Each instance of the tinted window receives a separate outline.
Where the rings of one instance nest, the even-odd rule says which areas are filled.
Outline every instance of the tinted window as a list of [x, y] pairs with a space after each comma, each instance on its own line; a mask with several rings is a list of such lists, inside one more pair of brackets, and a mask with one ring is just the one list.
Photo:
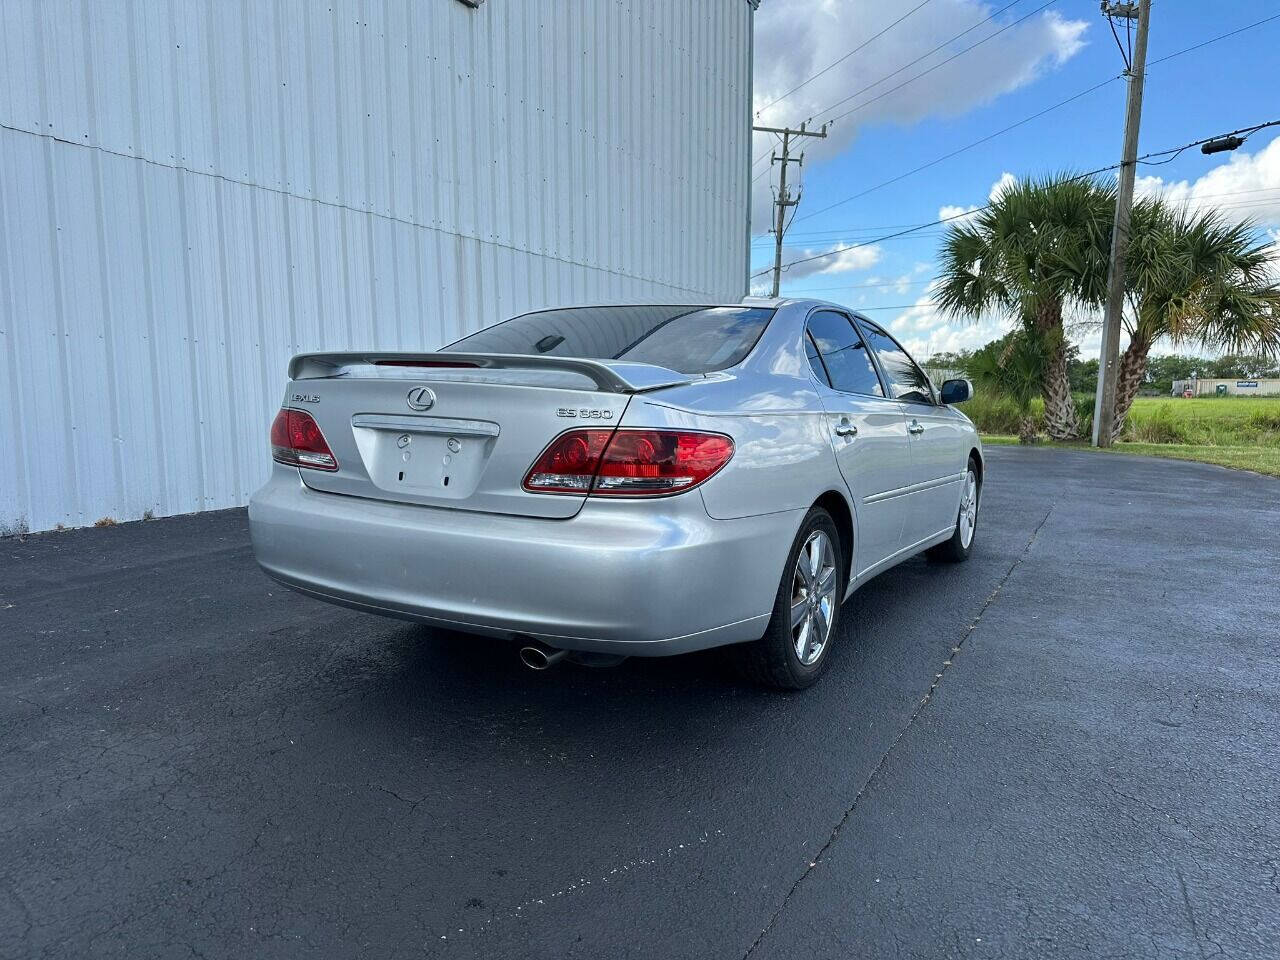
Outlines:
[[884, 396], [879, 379], [867, 350], [856, 329], [847, 317], [831, 311], [820, 311], [811, 316], [808, 322], [809, 332], [815, 343], [828, 376], [818, 375], [837, 390], [875, 396]]
[[443, 348], [452, 351], [625, 360], [659, 365], [682, 373], [699, 374], [728, 368], [742, 361], [753, 348], [775, 311], [767, 308], [644, 305], [588, 307], [530, 313], [490, 327]]
[[934, 403], [932, 389], [928, 378], [897, 342], [878, 326], [864, 319], [860, 321], [875, 352], [887, 379], [892, 396], [896, 399], [914, 402]]

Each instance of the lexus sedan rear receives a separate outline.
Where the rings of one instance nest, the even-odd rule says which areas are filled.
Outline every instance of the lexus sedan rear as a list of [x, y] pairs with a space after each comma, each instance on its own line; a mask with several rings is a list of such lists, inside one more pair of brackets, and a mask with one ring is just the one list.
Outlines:
[[530, 665], [545, 666], [561, 658], [600, 662], [627, 656], [661, 656], [735, 643], [747, 673], [771, 685], [795, 688], [813, 683], [826, 665], [844, 599], [873, 575], [925, 549], [940, 559], [964, 560], [973, 546], [983, 473], [982, 449], [972, 424], [954, 406], [972, 392], [967, 381], [949, 380], [939, 391], [884, 328], [836, 305], [802, 299], [715, 306], [610, 306], [541, 311], [496, 324], [433, 353], [312, 353], [292, 359], [283, 407], [271, 429], [274, 472], [249, 505], [257, 561], [270, 576], [294, 589], [346, 606], [524, 643]]

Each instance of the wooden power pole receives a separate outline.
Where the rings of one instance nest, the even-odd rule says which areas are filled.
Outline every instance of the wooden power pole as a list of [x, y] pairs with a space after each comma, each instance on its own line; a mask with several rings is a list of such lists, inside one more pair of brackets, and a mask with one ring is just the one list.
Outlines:
[[782, 136], [782, 149], [780, 157], [776, 152], [771, 159], [771, 164], [781, 163], [780, 180], [777, 196], [775, 200], [776, 216], [773, 232], [775, 236], [775, 258], [773, 270], [772, 297], [779, 297], [782, 262], [783, 238], [786, 228], [786, 212], [788, 208], [798, 206], [800, 199], [799, 194], [792, 198], [787, 185], [787, 169], [790, 162], [803, 164], [803, 153], [798, 157], [790, 157], [790, 147], [791, 137], [806, 137], [825, 138], [828, 125], [824, 124], [820, 131], [810, 131], [806, 129], [806, 123], [802, 123], [799, 129], [753, 126], [753, 131], [770, 133]]
[[1125, 260], [1129, 239], [1131, 211], [1135, 179], [1151, 1], [1112, 3], [1101, 0], [1102, 12], [1110, 18], [1137, 22], [1131, 61], [1127, 63], [1128, 91], [1125, 128], [1110, 259], [1108, 286], [1092, 432], [1092, 445], [1107, 448], [1112, 444], [1116, 402], [1117, 370], [1125, 291]]

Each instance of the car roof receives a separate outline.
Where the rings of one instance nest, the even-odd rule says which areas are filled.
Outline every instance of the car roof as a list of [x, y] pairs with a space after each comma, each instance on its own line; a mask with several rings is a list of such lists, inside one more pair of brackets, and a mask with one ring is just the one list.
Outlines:
[[835, 308], [844, 311], [861, 315], [856, 309], [831, 301], [808, 297], [781, 297], [775, 298], [753, 297], [745, 297], [736, 305], [743, 306], [766, 307], [775, 309], [785, 306], [823, 306]]

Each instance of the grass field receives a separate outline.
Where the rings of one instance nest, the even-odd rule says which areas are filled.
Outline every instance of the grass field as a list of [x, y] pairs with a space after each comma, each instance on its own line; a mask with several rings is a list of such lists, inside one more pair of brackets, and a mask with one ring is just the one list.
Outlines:
[[[1280, 397], [1212, 397], [1191, 399], [1146, 397], [1136, 400], [1119, 442], [1111, 449], [1115, 452], [1199, 461], [1280, 476]], [[1016, 443], [1017, 414], [1012, 405], [998, 398], [985, 401], [978, 397], [964, 409], [981, 429], [985, 443]], [[1092, 404], [1088, 398], [1081, 398], [1082, 409]], [[1091, 449], [1086, 444], [1063, 444]], [[1040, 414], [1038, 402], [1034, 412]]]

